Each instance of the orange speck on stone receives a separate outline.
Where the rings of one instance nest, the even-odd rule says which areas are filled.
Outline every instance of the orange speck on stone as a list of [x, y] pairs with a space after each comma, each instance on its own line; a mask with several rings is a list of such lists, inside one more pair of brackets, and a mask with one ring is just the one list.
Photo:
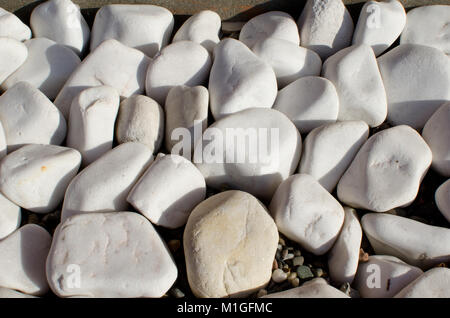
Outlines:
[[45, 166], [41, 166], [41, 171], [43, 172], [47, 170], [47, 167]]

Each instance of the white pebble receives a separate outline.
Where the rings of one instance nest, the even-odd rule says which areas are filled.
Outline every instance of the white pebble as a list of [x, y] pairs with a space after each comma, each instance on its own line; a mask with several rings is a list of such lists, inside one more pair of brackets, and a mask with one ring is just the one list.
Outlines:
[[435, 201], [437, 206], [439, 210], [448, 221], [450, 222], [450, 179], [449, 179], [439, 186], [435, 193]]
[[322, 278], [316, 278], [303, 284], [302, 286], [285, 290], [280, 292], [269, 294], [261, 298], [350, 298], [347, 295], [334, 287], [330, 285]]
[[24, 41], [30, 39], [32, 35], [29, 27], [25, 24], [15, 15], [0, 7], [0, 37], [12, 38], [18, 41]]
[[450, 268], [441, 268], [437, 267], [429, 270], [412, 282], [398, 293], [395, 297], [396, 298], [450, 298], [450, 290], [448, 287], [450, 284]]
[[286, 280], [287, 278], [287, 274], [281, 269], [277, 269], [273, 271], [272, 276], [271, 276], [273, 281], [276, 283], [280, 283]]
[[0, 192], [0, 241], [6, 237], [13, 232], [20, 227], [22, 217], [21, 208], [9, 200], [2, 194]]
[[28, 55], [28, 51], [26, 46], [22, 43], [12, 38], [0, 37], [0, 85], [25, 62]]

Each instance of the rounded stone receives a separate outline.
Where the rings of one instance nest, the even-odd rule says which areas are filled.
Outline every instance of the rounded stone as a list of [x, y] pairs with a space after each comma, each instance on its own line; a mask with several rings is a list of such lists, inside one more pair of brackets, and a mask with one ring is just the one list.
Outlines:
[[14, 39], [18, 41], [24, 41], [30, 39], [32, 35], [29, 27], [25, 24], [15, 15], [0, 7], [0, 37], [5, 37]]
[[349, 298], [349, 296], [337, 289], [330, 285], [322, 278], [316, 278], [303, 284], [302, 286], [285, 290], [280, 292], [269, 294], [261, 298]]
[[397, 294], [394, 298], [450, 298], [450, 291], [448, 287], [450, 283], [450, 268], [442, 268], [438, 267], [429, 270], [408, 285]]
[[0, 192], [0, 241], [12, 233], [17, 229], [18, 229], [21, 223], [21, 208], [9, 200], [2, 194]]
[[28, 51], [26, 46], [23, 43], [12, 38], [0, 37], [0, 85], [25, 62], [28, 55]]
[[449, 179], [439, 186], [435, 193], [435, 201], [437, 206], [439, 210], [448, 221], [450, 222], [450, 179]]

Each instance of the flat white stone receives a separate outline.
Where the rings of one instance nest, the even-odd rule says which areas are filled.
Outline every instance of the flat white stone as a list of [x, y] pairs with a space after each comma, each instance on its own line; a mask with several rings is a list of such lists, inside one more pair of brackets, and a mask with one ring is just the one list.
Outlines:
[[351, 298], [341, 291], [330, 285], [322, 278], [316, 278], [312, 280], [307, 282], [306, 282], [300, 287], [293, 288], [280, 292], [269, 294], [261, 298]]
[[351, 208], [345, 207], [344, 209], [345, 215], [344, 222], [338, 237], [335, 243], [328, 254], [328, 265], [330, 277], [334, 283], [340, 286], [345, 283], [353, 284], [352, 283], [358, 268], [360, 248], [362, 237], [362, 229], [355, 210]]
[[38, 297], [34, 296], [22, 293], [11, 289], [0, 287], [0, 299], [7, 298], [36, 298]]
[[61, 213], [61, 219], [62, 221], [75, 214], [94, 212], [100, 212], [123, 211], [127, 210], [129, 206], [126, 200], [127, 195], [135, 183], [148, 166], [153, 159], [152, 154], [148, 147], [140, 143], [133, 143], [131, 142], [122, 144], [114, 148], [80, 172], [71, 182], [67, 188]]
[[344, 221], [344, 210], [338, 201], [311, 176], [304, 174], [297, 174], [290, 177], [281, 183], [274, 195], [270, 204], [269, 209], [275, 221], [280, 232], [287, 236], [290, 239], [300, 244], [303, 248], [316, 255], [323, 255], [332, 247], [338, 236]]
[[77, 68], [80, 63], [80, 58], [70, 49], [65, 46], [58, 44], [51, 40], [44, 38], [35, 38], [25, 42], [28, 52], [28, 57], [22, 65], [2, 83], [1, 88], [6, 90], [19, 82], [23, 81], [27, 82], [42, 91], [49, 99], [54, 100], [62, 87], [73, 71]]
[[227, 116], [211, 125], [204, 133], [202, 139], [197, 142], [194, 153], [194, 162], [202, 173], [208, 186], [219, 190], [228, 189], [236, 189], [245, 191], [265, 200], [270, 200], [278, 185], [293, 173], [299, 162], [301, 151], [301, 137], [298, 131], [289, 119], [282, 113], [273, 109], [251, 108]]
[[66, 188], [70, 182], [77, 173], [81, 163], [81, 156], [79, 152], [74, 149], [59, 146], [51, 145], [30, 144], [22, 147], [5, 157], [0, 164], [0, 191], [10, 200], [21, 207], [37, 213], [45, 213], [52, 212], [63, 199]]
[[212, 114], [217, 121], [224, 116], [246, 109], [254, 107], [265, 108], [271, 108], [275, 100], [277, 93], [277, 86], [276, 77], [274, 72], [270, 65], [259, 58], [247, 47], [242, 42], [230, 38], [226, 38], [219, 43], [214, 50], [214, 61], [211, 71], [209, 81], [210, 105]]
[[74, 3], [70, 0], [49, 0], [37, 6], [32, 12], [30, 19], [30, 24], [35, 37], [44, 37], [71, 48], [77, 55], [81, 55], [87, 49], [90, 35], [90, 30], [88, 25], [81, 13], [79, 6]]
[[390, 298], [394, 296], [407, 285], [424, 273], [420, 268], [406, 264], [396, 257], [385, 255], [370, 255], [368, 261], [359, 264], [357, 275], [356, 274], [354, 285], [362, 298]]
[[183, 239], [188, 280], [192, 291], [197, 297], [244, 297], [264, 287], [270, 280], [272, 272], [272, 266], [279, 238], [276, 226], [266, 209], [256, 198], [247, 193], [239, 191], [225, 191], [209, 198], [198, 205], [190, 215], [184, 232]]
[[349, 167], [340, 180], [337, 187], [337, 194], [340, 201], [352, 207], [365, 209], [377, 212], [385, 212], [394, 208], [407, 206], [413, 202], [417, 195], [419, 187], [431, 163], [432, 157], [431, 151], [425, 142], [415, 130], [405, 125], [402, 125], [383, 130], [371, 136], [361, 148]]
[[165, 46], [169, 43], [174, 24], [174, 18], [171, 12], [163, 7], [153, 5], [115, 4], [102, 6], [96, 15], [92, 31], [90, 49], [93, 50], [104, 41], [108, 39], [115, 39], [127, 46], [137, 49], [141, 51], [148, 56], [152, 57]]
[[175, 86], [182, 85], [192, 86], [201, 85], [207, 82], [211, 65], [211, 58], [207, 50], [199, 44], [191, 41], [178, 41], [164, 48], [149, 65], [146, 80], [146, 91], [147, 95], [157, 101], [160, 105], [164, 105], [168, 93], [171, 88]]
[[192, 41], [200, 44], [208, 50], [208, 52], [212, 53], [214, 48], [220, 41], [219, 34], [221, 26], [221, 17], [216, 12], [209, 10], [203, 10], [188, 18], [178, 30], [174, 36], [172, 42], [185, 41]]
[[133, 206], [153, 223], [157, 225], [169, 228], [177, 228], [186, 224], [189, 215], [196, 205], [205, 199], [206, 191], [206, 184], [203, 176], [193, 163], [181, 156], [175, 155], [165, 155], [154, 161], [144, 174], [138, 181], [128, 195], [127, 200]]
[[411, 265], [425, 269], [443, 262], [448, 262], [450, 259], [450, 246], [448, 243], [450, 240], [450, 229], [429, 225], [404, 217], [387, 214], [375, 213], [369, 213], [364, 215], [361, 222], [363, 230], [377, 254], [383, 254], [395, 256], [401, 259]]
[[437, 267], [429, 270], [412, 282], [398, 293], [394, 298], [450, 298], [450, 290], [448, 287], [450, 284], [450, 269]]
[[300, 78], [306, 76], [320, 75], [322, 64], [322, 62], [318, 54], [313, 51], [286, 40], [285, 40], [270, 37], [265, 40], [257, 42], [251, 47], [252, 51], [259, 57], [270, 65], [274, 70], [277, 80], [278, 88], [280, 89]]
[[27, 47], [23, 43], [12, 38], [0, 37], [0, 84], [1, 84], [24, 63], [27, 57], [28, 53]]
[[339, 109], [338, 120], [342, 121], [347, 120], [364, 120], [370, 127], [375, 127], [383, 123], [387, 115], [387, 104], [386, 93], [378, 67], [376, 58], [371, 47], [365, 44], [351, 46], [341, 50], [327, 59], [323, 64], [322, 75], [329, 80], [335, 85], [339, 98]]
[[450, 177], [450, 106], [450, 102], [445, 103], [436, 110], [426, 123], [422, 131], [422, 136], [429, 146], [432, 152], [433, 157], [432, 160], [432, 168], [443, 176]]
[[378, 56], [391, 46], [400, 35], [405, 27], [406, 21], [406, 12], [401, 2], [396, 0], [385, 0], [381, 1], [367, 1], [362, 8], [359, 17], [353, 36], [352, 44], [366, 44], [371, 46], [376, 56]]
[[450, 179], [449, 179], [439, 186], [435, 193], [435, 201], [437, 206], [439, 210], [450, 223]]
[[45, 270], [45, 263], [50, 247], [52, 239], [49, 233], [43, 228], [35, 224], [27, 224], [17, 230], [11, 235], [0, 241], [0, 255], [3, 255], [0, 259], [0, 286], [32, 295], [44, 295], [49, 290]]
[[367, 139], [369, 134], [369, 126], [363, 121], [344, 121], [321, 126], [311, 131], [305, 139], [303, 151], [298, 171], [300, 173], [308, 174], [315, 178], [321, 185], [331, 193], [334, 190], [340, 179], [354, 158], [361, 147]]
[[31, 31], [29, 27], [25, 24], [15, 15], [0, 7], [0, 37], [5, 37], [12, 38], [18, 41], [23, 41], [31, 38]]
[[121, 102], [116, 123], [116, 137], [119, 143], [132, 142], [140, 142], [148, 146], [152, 153], [156, 153], [161, 145], [164, 134], [164, 112], [160, 105], [152, 99], [143, 95], [134, 95]]
[[87, 166], [108, 151], [112, 149], [114, 134], [115, 122], [119, 107], [120, 102], [120, 98], [117, 92], [114, 88], [107, 86], [96, 86], [84, 90], [77, 96], [74, 99], [71, 106], [69, 120], [69, 127], [67, 137], [67, 146], [76, 149], [81, 153], [83, 160], [83, 166]]
[[351, 44], [354, 27], [352, 19], [349, 13], [341, 0], [331, 0], [327, 1], [321, 0], [308, 0], [303, 10], [297, 23], [300, 31], [301, 45], [314, 51], [324, 60], [331, 55]]
[[67, 129], [66, 121], [60, 111], [55, 106], [42, 92], [25, 82], [19, 82], [7, 90], [4, 94], [0, 96], [0, 119], [2, 123], [8, 147], [8, 152], [13, 151], [26, 144], [34, 143], [39, 144], [61, 144], [65, 138]]
[[2, 194], [0, 192], [0, 240], [6, 237], [10, 234], [14, 232], [20, 226], [21, 222], [21, 208], [9, 200]]
[[282, 112], [292, 121], [301, 133], [308, 133], [315, 128], [328, 123], [333, 123], [337, 120], [339, 109], [339, 98], [334, 84], [330, 81], [324, 78], [317, 76], [305, 76], [291, 83], [279, 91], [276, 99], [274, 103], [273, 108]]
[[55, 104], [61, 111], [66, 118], [68, 118], [71, 104], [73, 99], [83, 90], [94, 86], [105, 85], [114, 87], [122, 98], [126, 98], [134, 94], [143, 94], [145, 87], [145, 76], [150, 59], [141, 52], [132, 48], [126, 46], [115, 40], [106, 40], [87, 56], [69, 78], [63, 87], [55, 100]]
[[[136, 213], [128, 212], [114, 212], [110, 213], [93, 213], [73, 216], [57, 227], [47, 262], [47, 276], [51, 289], [60, 297], [74, 296], [101, 297], [160, 297], [164, 295], [175, 281], [177, 277], [177, 268], [166, 246], [152, 225], [142, 216]], [[73, 276], [76, 269], [79, 274], [79, 285], [74, 284]]]
[[450, 5], [429, 5], [415, 8], [409, 11], [407, 15], [407, 21], [406, 26], [401, 36], [400, 43], [403, 44], [409, 43], [427, 45], [441, 50], [448, 55], [450, 52], [450, 31], [449, 27], [450, 21]]
[[251, 47], [258, 42], [270, 38], [285, 40], [297, 45], [300, 44], [299, 32], [296, 24], [291, 15], [285, 12], [277, 11], [270, 11], [254, 17], [245, 24], [240, 31], [239, 40], [249, 47]]
[[434, 48], [421, 45], [411, 44], [403, 44], [396, 47], [385, 54], [378, 58], [378, 64], [383, 80], [386, 91], [388, 104], [388, 113], [387, 117], [388, 121], [394, 125], [406, 124], [416, 129], [421, 129], [439, 106], [450, 99], [450, 59], [441, 51]]

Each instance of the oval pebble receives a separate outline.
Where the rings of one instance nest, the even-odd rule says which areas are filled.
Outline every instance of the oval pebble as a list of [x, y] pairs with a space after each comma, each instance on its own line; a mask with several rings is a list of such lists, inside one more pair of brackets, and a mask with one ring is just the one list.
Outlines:
[[394, 298], [450, 298], [450, 290], [448, 287], [450, 284], [450, 268], [434, 268], [429, 270], [412, 282], [398, 293]]
[[322, 278], [317, 278], [303, 284], [302, 286], [275, 293], [272, 293], [262, 297], [263, 298], [349, 298], [349, 296], [337, 289], [330, 285]]
[[437, 206], [439, 210], [448, 221], [450, 222], [450, 179], [449, 179], [439, 186], [435, 193], [435, 201]]
[[18, 41], [24, 41], [30, 39], [32, 35], [29, 27], [25, 24], [14, 14], [0, 7], [0, 37], [5, 37], [14, 39]]
[[28, 51], [26, 46], [22, 43], [12, 38], [0, 37], [0, 85], [25, 62], [28, 55]]
[[0, 241], [6, 237], [13, 232], [20, 227], [22, 217], [21, 208], [9, 200], [4, 195], [0, 193]]

